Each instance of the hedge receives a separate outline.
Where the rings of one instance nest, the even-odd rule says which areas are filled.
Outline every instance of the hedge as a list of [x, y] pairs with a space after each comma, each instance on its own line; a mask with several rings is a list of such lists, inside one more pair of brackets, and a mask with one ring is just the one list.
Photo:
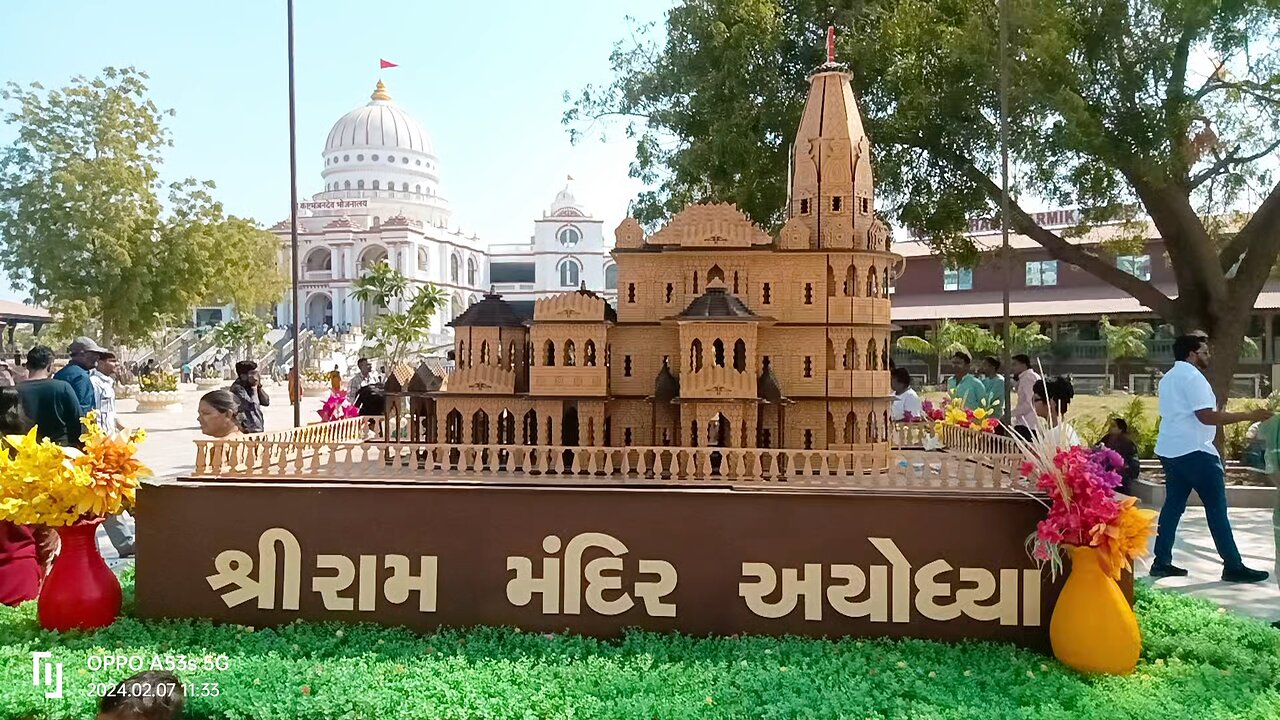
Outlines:
[[[199, 621], [145, 621], [131, 618], [132, 575], [125, 573], [126, 616], [105, 631], [60, 635], [38, 629], [34, 602], [0, 611], [0, 718], [92, 718], [96, 700], [89, 696], [92, 683], [115, 683], [132, 673], [126, 670], [90, 671], [87, 659], [94, 654], [227, 656], [228, 669], [185, 673], [184, 682], [218, 685], [218, 697], [190, 697], [184, 717], [269, 720], [361, 718], [638, 720], [698, 718], [746, 719], [931, 718], [1031, 719], [1102, 718], [1280, 718], [1280, 634], [1262, 622], [1230, 614], [1206, 602], [1139, 585], [1136, 604], [1145, 639], [1144, 657], [1135, 675], [1121, 678], [1079, 676], [1043, 655], [1005, 645], [868, 639], [706, 638], [635, 631], [615, 641], [491, 628], [441, 631], [425, 635], [380, 626], [298, 622], [269, 630]], [[50, 701], [31, 681], [33, 651], [49, 649], [64, 666], [64, 698]]]

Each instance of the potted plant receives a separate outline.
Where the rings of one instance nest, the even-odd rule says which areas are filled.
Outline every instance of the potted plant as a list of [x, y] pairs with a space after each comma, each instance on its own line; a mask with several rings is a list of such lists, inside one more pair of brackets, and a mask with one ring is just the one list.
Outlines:
[[5, 452], [0, 452], [0, 482], [7, 490], [0, 503], [0, 518], [17, 524], [53, 527], [61, 538], [61, 549], [41, 587], [37, 609], [39, 624], [46, 629], [60, 631], [101, 628], [113, 623], [120, 611], [122, 595], [120, 584], [99, 553], [95, 537], [97, 526], [106, 518], [132, 506], [140, 478], [151, 473], [136, 457], [137, 446], [145, 437], [144, 431], [105, 433], [91, 414], [85, 418], [84, 450], [69, 449], [37, 437], [35, 428], [24, 436], [4, 437]]
[[[1064, 569], [1064, 555], [1070, 559], [1069, 574], [1049, 623], [1051, 643], [1055, 656], [1063, 663], [1082, 672], [1124, 675], [1133, 672], [1141, 651], [1141, 638], [1135, 614], [1117, 584], [1122, 572], [1132, 567], [1133, 560], [1147, 552], [1156, 512], [1136, 507], [1136, 498], [1116, 494], [1124, 459], [1108, 448], [1063, 447], [1042, 435], [1028, 441], [1013, 435], [1027, 456], [1021, 473], [1049, 496], [1048, 514], [1027, 541], [1030, 554], [1040, 563], [1049, 565], [1053, 577]], [[1068, 437], [1071, 433], [1060, 433], [1055, 437]]]
[[319, 397], [326, 396], [332, 392], [332, 382], [330, 378], [330, 373], [317, 369], [306, 369], [303, 374], [302, 388], [304, 397]]
[[181, 395], [178, 391], [178, 377], [168, 369], [140, 376], [140, 390], [137, 394], [138, 412], [176, 411], [181, 409]]

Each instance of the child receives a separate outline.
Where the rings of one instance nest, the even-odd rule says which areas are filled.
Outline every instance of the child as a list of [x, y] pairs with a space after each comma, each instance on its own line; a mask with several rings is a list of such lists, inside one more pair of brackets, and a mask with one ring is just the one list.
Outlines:
[[100, 702], [97, 720], [173, 720], [180, 717], [185, 703], [185, 695], [182, 683], [174, 673], [159, 671], [150, 671], [137, 674], [123, 681], [108, 692]]

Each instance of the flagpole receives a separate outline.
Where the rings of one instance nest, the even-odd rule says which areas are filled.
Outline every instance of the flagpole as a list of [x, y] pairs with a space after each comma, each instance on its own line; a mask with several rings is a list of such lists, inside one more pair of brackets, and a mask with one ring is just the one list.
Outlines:
[[296, 395], [293, 404], [293, 427], [301, 427], [301, 378], [299, 336], [301, 313], [299, 298], [299, 266], [298, 213], [296, 126], [294, 24], [294, 0], [287, 0], [288, 103], [290, 172], [290, 225], [291, 253], [292, 361], [293, 379], [285, 381], [291, 385], [288, 392]]

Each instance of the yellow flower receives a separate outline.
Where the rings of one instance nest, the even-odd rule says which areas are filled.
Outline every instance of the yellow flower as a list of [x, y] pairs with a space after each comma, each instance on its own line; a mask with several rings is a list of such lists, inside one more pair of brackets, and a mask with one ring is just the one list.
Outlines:
[[986, 418], [989, 412], [984, 408], [980, 407], [973, 411], [974, 418], [978, 420], [982, 420]]
[[1102, 568], [1112, 577], [1118, 580], [1123, 570], [1131, 567], [1133, 560], [1147, 553], [1157, 514], [1154, 510], [1136, 508], [1136, 498], [1131, 497], [1126, 499], [1122, 506], [1122, 510], [1113, 523], [1102, 528], [1095, 528], [1090, 542], [1098, 547]]

